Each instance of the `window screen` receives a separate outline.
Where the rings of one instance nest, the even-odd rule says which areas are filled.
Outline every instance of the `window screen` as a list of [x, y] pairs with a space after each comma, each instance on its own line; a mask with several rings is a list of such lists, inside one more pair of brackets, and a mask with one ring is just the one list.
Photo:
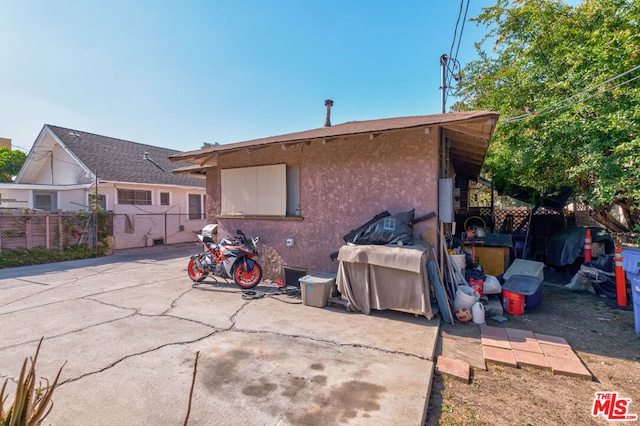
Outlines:
[[34, 196], [34, 208], [37, 209], [52, 212], [56, 209], [56, 194], [50, 193], [35, 193]]
[[287, 208], [287, 176], [285, 164], [221, 170], [221, 206], [222, 214], [227, 215], [285, 216]]

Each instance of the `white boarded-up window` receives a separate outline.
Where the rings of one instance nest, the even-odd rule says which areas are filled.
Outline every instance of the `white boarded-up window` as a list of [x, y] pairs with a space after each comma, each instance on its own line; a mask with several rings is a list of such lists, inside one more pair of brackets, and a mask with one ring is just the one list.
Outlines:
[[286, 168], [285, 164], [272, 165], [221, 170], [221, 214], [226, 215], [286, 216], [287, 199]]

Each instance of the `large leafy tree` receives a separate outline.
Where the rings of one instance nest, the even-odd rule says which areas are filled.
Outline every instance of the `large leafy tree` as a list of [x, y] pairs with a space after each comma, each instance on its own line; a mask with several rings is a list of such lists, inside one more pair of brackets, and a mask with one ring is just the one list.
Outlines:
[[517, 184], [533, 187], [544, 193], [563, 185], [573, 187], [580, 200], [590, 205], [615, 228], [622, 228], [607, 213], [607, 208], [615, 203], [621, 205], [631, 223], [640, 223], [640, 3], [636, 0], [587, 0], [575, 7], [556, 0], [498, 0], [495, 5], [484, 9], [474, 20], [487, 28], [487, 36], [475, 45], [480, 58], [468, 64], [462, 71], [458, 94], [462, 99], [454, 109], [490, 109], [502, 113], [484, 167], [499, 187]]
[[21, 151], [13, 150], [4, 147], [0, 149], [0, 182], [10, 183], [13, 178], [19, 171], [26, 159], [26, 154]]

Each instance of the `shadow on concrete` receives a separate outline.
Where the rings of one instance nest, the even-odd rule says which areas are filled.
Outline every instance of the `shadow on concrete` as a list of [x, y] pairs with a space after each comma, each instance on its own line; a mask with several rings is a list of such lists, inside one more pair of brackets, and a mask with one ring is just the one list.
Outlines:
[[135, 262], [152, 261], [156, 262], [181, 257], [185, 257], [185, 269], [188, 261], [188, 256], [199, 252], [203, 249], [200, 245], [193, 243], [183, 243], [181, 244], [117, 250], [111, 255], [88, 259], [74, 260], [36, 265], [0, 269], [2, 278], [15, 278], [64, 271], [68, 271], [73, 269], [127, 262]]

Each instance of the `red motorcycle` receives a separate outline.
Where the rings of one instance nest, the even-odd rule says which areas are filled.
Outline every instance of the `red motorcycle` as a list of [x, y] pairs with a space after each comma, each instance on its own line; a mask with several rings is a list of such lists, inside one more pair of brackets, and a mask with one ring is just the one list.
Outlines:
[[195, 282], [201, 282], [210, 274], [232, 279], [241, 289], [251, 289], [257, 286], [262, 278], [262, 268], [253, 258], [258, 255], [257, 245], [259, 237], [248, 239], [241, 230], [237, 230], [237, 237], [230, 238], [221, 240], [217, 245], [210, 236], [198, 234], [199, 240], [204, 244], [205, 252], [191, 256], [187, 269], [189, 277]]

